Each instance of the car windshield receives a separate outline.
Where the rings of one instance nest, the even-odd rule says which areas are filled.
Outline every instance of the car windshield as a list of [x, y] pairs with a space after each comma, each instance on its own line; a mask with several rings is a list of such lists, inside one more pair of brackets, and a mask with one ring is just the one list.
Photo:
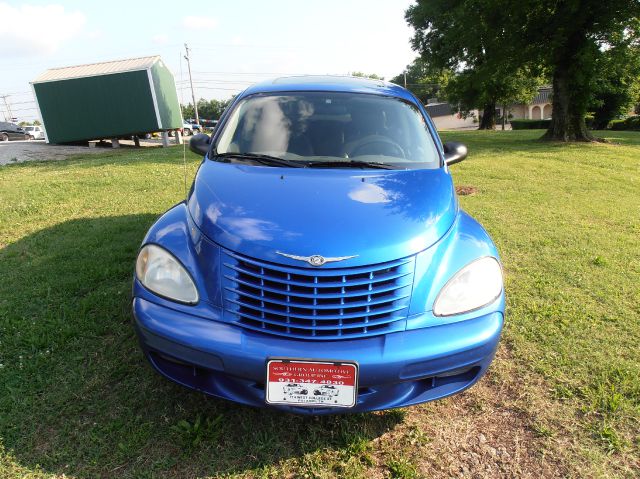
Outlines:
[[[246, 161], [255, 161], [257, 155], [286, 160], [293, 165], [299, 162], [301, 166], [318, 167], [348, 167], [437, 168], [440, 164], [436, 148], [422, 114], [414, 105], [393, 97], [360, 93], [326, 92], [296, 92], [249, 96], [237, 104], [224, 125], [214, 150], [213, 159], [243, 161], [242, 154], [248, 154]], [[277, 163], [272, 161], [272, 166], [288, 166], [282, 162]]]

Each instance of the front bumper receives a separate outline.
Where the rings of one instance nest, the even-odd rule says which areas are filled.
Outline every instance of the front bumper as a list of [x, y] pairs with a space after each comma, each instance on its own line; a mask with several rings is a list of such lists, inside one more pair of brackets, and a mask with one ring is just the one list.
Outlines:
[[345, 360], [356, 360], [360, 365], [358, 398], [356, 406], [347, 410], [319, 407], [269, 406], [302, 414], [319, 414], [368, 411], [407, 406], [446, 397], [468, 388], [484, 375], [493, 358], [503, 325], [503, 313], [496, 312], [468, 320], [426, 328], [352, 340], [310, 342], [248, 331], [232, 324], [193, 316], [137, 297], [132, 301], [136, 330], [145, 354], [155, 369], [168, 378], [187, 387], [218, 397], [257, 407], [266, 407], [264, 385], [266, 361], [268, 357], [282, 357]]

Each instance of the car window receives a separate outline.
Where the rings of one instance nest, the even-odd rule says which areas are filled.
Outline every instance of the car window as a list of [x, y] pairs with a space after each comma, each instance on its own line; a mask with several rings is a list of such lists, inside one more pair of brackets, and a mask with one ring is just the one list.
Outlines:
[[293, 161], [318, 162], [354, 160], [381, 163], [404, 168], [438, 168], [440, 163], [436, 148], [423, 116], [414, 105], [393, 97], [360, 93], [326, 92], [297, 92], [290, 94], [255, 95], [242, 100], [233, 110], [215, 147], [215, 153], [248, 153], [269, 155]]

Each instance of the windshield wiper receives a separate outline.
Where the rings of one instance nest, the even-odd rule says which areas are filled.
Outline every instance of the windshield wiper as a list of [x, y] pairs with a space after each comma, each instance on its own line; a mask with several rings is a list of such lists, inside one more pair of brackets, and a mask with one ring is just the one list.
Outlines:
[[389, 164], [378, 162], [371, 162], [355, 160], [341, 161], [328, 161], [310, 162], [306, 165], [311, 168], [361, 168], [384, 169], [399, 169]]
[[306, 163], [298, 162], [264, 154], [252, 153], [221, 153], [213, 156], [214, 159], [218, 158], [223, 160], [234, 159], [247, 160], [265, 165], [277, 167], [291, 167], [298, 168], [306, 166]]

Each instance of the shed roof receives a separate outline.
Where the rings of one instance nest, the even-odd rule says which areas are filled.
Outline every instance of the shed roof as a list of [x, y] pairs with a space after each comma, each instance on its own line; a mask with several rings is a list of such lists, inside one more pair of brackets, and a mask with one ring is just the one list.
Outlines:
[[132, 71], [143, 70], [150, 68], [156, 61], [160, 60], [160, 56], [155, 56], [143, 57], [89, 64], [49, 69], [38, 76], [32, 83], [36, 83], [94, 76]]
[[424, 106], [426, 110], [432, 118], [450, 115], [454, 113], [452, 106], [448, 103], [432, 103]]

